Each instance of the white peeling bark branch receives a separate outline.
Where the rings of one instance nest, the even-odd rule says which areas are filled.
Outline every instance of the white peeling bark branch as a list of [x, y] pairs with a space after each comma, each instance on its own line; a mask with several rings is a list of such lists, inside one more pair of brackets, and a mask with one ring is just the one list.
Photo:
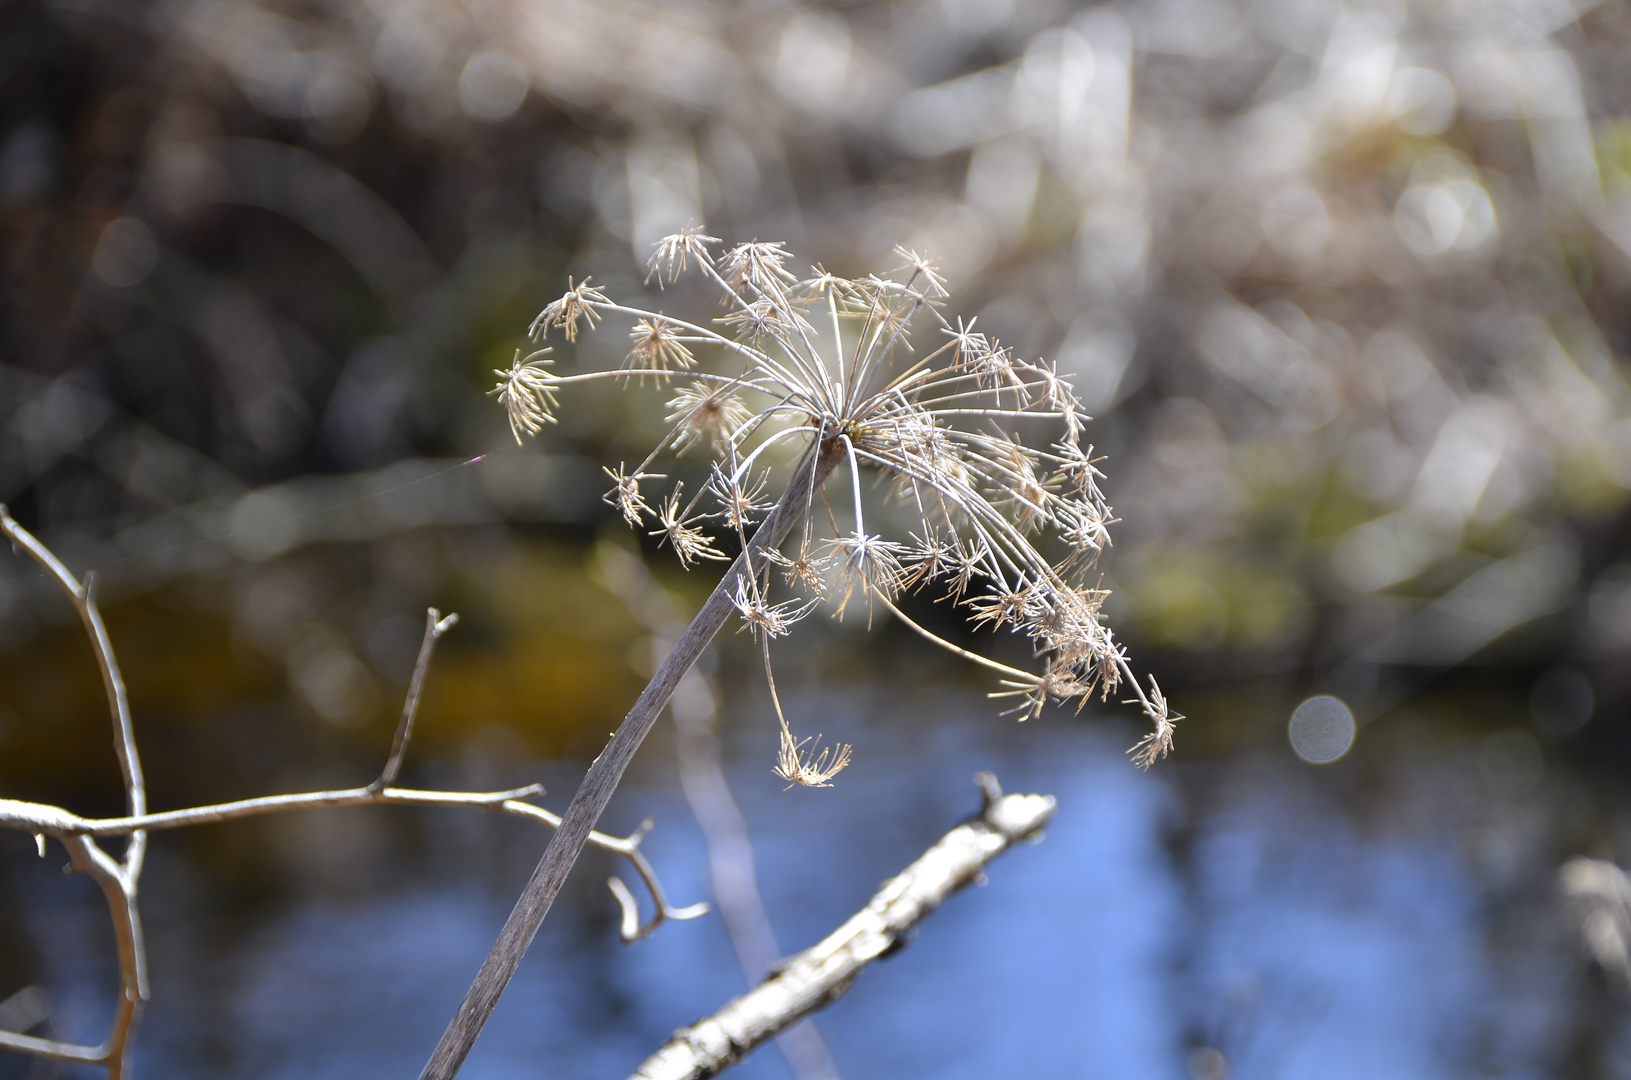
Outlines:
[[981, 878], [985, 864], [1017, 841], [1036, 835], [1052, 815], [1056, 800], [1048, 795], [1003, 795], [991, 773], [976, 777], [986, 795], [981, 816], [952, 830], [898, 876], [886, 883], [868, 905], [820, 943], [784, 961], [773, 975], [749, 993], [731, 1001], [716, 1014], [680, 1031], [637, 1070], [629, 1080], [703, 1080], [734, 1064], [761, 1043], [842, 995], [866, 965], [893, 949], [911, 929], [956, 890]]

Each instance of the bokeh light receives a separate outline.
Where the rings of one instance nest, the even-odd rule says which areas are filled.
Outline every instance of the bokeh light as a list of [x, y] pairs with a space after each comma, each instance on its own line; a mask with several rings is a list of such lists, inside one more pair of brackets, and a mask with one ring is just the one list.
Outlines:
[[1339, 699], [1325, 694], [1307, 699], [1297, 707], [1288, 722], [1287, 733], [1292, 748], [1301, 759], [1312, 764], [1327, 764], [1344, 756], [1352, 746], [1356, 735], [1356, 726], [1352, 711]]

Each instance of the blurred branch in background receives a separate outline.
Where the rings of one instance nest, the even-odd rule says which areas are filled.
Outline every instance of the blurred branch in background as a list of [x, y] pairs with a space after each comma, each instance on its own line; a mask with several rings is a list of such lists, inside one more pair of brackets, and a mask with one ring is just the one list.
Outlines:
[[630, 1080], [698, 1080], [719, 1074], [759, 1045], [845, 993], [868, 964], [905, 946], [918, 924], [956, 891], [971, 883], [984, 883], [984, 865], [1018, 841], [1039, 838], [1056, 805], [1052, 795], [1004, 795], [994, 775], [982, 772], [976, 778], [985, 796], [980, 815], [950, 832], [898, 875], [884, 883], [865, 908], [816, 945], [783, 961], [754, 990], [726, 1004], [718, 1013], [681, 1030], [634, 1073]]
[[1613, 862], [1576, 856], [1558, 870], [1557, 885], [1574, 930], [1594, 961], [1627, 988], [1631, 988], [1631, 878]]
[[[727, 782], [717, 728], [719, 699], [704, 674], [693, 668], [677, 689], [669, 705], [679, 734], [677, 753], [682, 791], [706, 841], [713, 895], [744, 976], [750, 987], [762, 980], [783, 957], [759, 889], [752, 844], [746, 822]], [[653, 667], [667, 655], [684, 626], [683, 605], [651, 575], [642, 560], [627, 550], [605, 541], [596, 546], [593, 573], [625, 604], [651, 636], [650, 647]], [[799, 1080], [839, 1076], [830, 1054], [813, 1021], [803, 1020], [785, 1027], [776, 1037], [779, 1050]]]
[[[28, 60], [9, 74], [4, 154], [7, 308], [6, 393], [0, 491], [66, 553], [126, 530], [151, 507], [422, 457], [458, 461], [492, 447], [498, 427], [478, 411], [476, 374], [506, 355], [539, 283], [574, 267], [612, 285], [635, 280], [649, 243], [693, 220], [736, 235], [781, 235], [827, 266], [875, 266], [894, 243], [936, 254], [989, 330], [1031, 355], [1051, 355], [1102, 424], [1097, 439], [1120, 460], [1127, 549], [1112, 581], [1130, 633], [1251, 675], [1295, 665], [1362, 700], [1387, 672], [1449, 669], [1506, 649], [1540, 670], [1559, 662], [1592, 668], [1605, 703], [1623, 695], [1611, 658], [1631, 648], [1615, 522], [1631, 488], [1631, 395], [1622, 372], [1631, 209], [1625, 10], [1620, 5], [1476, 3], [1462, 8], [1211, 0], [1070, 8], [1029, 0], [991, 6], [909, 0], [861, 11], [555, 2], [475, 8], [334, 1], [294, 11], [238, 0], [172, 5], [138, 26], [97, 5], [25, 8], [14, 32], [99, 57], [165, 54], [165, 77], [126, 59], [62, 97], [46, 60]], [[568, 418], [560, 448], [596, 461], [633, 418], [614, 406]], [[425, 519], [470, 527], [533, 518], [498, 504]], [[127, 596], [149, 580], [109, 567], [108, 586]], [[576, 503], [537, 518], [564, 522], [595, 511]], [[1513, 634], [1536, 623], [1570, 633]]]
[[[54, 806], [0, 798], [0, 827], [34, 834], [43, 858], [47, 836], [60, 841], [70, 854], [73, 870], [89, 874], [103, 890], [112, 915], [121, 976], [121, 997], [108, 1038], [98, 1046], [84, 1046], [0, 1029], [0, 1047], [62, 1062], [105, 1065], [110, 1080], [124, 1076], [131, 1036], [143, 1002], [149, 998], [146, 955], [136, 897], [146, 848], [147, 831], [222, 822], [293, 810], [375, 805], [474, 806], [530, 819], [558, 829], [561, 818], [522, 800], [543, 794], [541, 784], [504, 792], [421, 791], [394, 787], [411, 736], [426, 675], [436, 642], [459, 618], [429, 609], [422, 641], [397, 729], [382, 773], [372, 784], [361, 788], [263, 797], [218, 805], [148, 814], [140, 764], [119, 667], [96, 604], [94, 577], [82, 583], [0, 505], [0, 534], [32, 558], [57, 581], [83, 619], [100, 667], [114, 717], [115, 747], [127, 783], [129, 817], [114, 819], [86, 819]], [[651, 922], [640, 926], [629, 891], [618, 882], [613, 891], [625, 915], [622, 933], [626, 943], [648, 935], [666, 919], [691, 920], [709, 911], [707, 903], [673, 909], [640, 846], [650, 823], [626, 839], [591, 832], [588, 843], [628, 858], [649, 891], [655, 907]], [[116, 861], [97, 844], [98, 838], [129, 837], [123, 862]], [[25, 1002], [8, 999], [6, 1016], [26, 1017]]]

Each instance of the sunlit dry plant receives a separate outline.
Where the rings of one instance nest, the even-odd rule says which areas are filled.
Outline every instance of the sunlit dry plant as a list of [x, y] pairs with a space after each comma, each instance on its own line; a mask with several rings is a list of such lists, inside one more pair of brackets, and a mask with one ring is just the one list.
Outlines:
[[795, 784], [808, 787], [830, 787], [832, 778], [849, 764], [852, 747], [842, 743], [816, 750], [805, 751], [805, 747], [815, 741], [808, 738], [796, 741], [784, 723], [781, 729], [781, 742], [775, 772], [778, 776], [789, 781], [790, 786]]
[[[931, 260], [897, 247], [903, 264], [887, 275], [846, 280], [817, 267], [801, 280], [782, 244], [753, 241], [718, 253], [715, 239], [689, 228], [658, 243], [647, 280], [672, 282], [685, 272], [701, 273], [718, 292], [725, 310], [711, 321], [688, 321], [615, 302], [583, 281], [547, 307], [532, 326], [535, 339], [559, 326], [570, 340], [605, 315], [631, 318], [635, 345], [624, 368], [558, 376], [540, 365], [544, 350], [516, 361], [493, 392], [505, 403], [518, 441], [551, 419], [559, 388], [578, 382], [685, 371], [692, 382], [669, 401], [668, 432], [632, 473], [619, 466], [608, 498], [627, 520], [672, 545], [684, 564], [722, 555], [702, 526], [710, 518], [745, 548], [753, 516], [764, 510], [765, 468], [816, 471], [791, 554], [777, 551], [733, 585], [732, 604], [761, 642], [769, 677], [769, 644], [820, 599], [831, 598], [840, 617], [851, 603], [882, 606], [922, 636], [1003, 676], [996, 698], [1011, 699], [1020, 719], [1036, 716], [1051, 701], [1078, 702], [1127, 686], [1155, 728], [1132, 752], [1146, 768], [1170, 749], [1175, 720], [1153, 679], [1149, 695], [1140, 688], [1100, 609], [1106, 594], [1086, 578], [1107, 546], [1114, 517], [1098, 485], [1097, 459], [1079, 443], [1085, 420], [1067, 381], [1046, 363], [1025, 361], [966, 322], [949, 323], [939, 310], [948, 293]], [[901, 591], [918, 592], [934, 582], [980, 626], [1009, 629], [1029, 639], [1042, 671], [1024, 671], [960, 648], [931, 633], [896, 606]], [[638, 489], [659, 457], [706, 446], [713, 456], [707, 489], [686, 502], [678, 482], [653, 511]], [[779, 774], [794, 783], [823, 787], [849, 759], [847, 746], [808, 755], [783, 721]], [[869, 531], [860, 474], [867, 469], [879, 473], [914, 524], [906, 541]], [[834, 467], [847, 470], [849, 482], [835, 512], [821, 482]], [[799, 597], [773, 601], [777, 588], [792, 589]]]

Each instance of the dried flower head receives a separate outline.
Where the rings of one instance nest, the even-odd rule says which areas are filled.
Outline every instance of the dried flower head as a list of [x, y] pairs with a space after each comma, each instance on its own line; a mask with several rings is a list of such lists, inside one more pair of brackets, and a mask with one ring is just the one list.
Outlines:
[[638, 320], [630, 334], [631, 348], [626, 361], [627, 370], [639, 374], [654, 373], [659, 380], [678, 370], [690, 370], [695, 364], [695, 358], [674, 327], [660, 317]]
[[[781, 741], [775, 774], [793, 785], [816, 788], [831, 787], [830, 781], [849, 764], [852, 748], [849, 744], [839, 743], [816, 751], [821, 736], [796, 741], [790, 730], [784, 724], [781, 729]], [[804, 751], [806, 746], [812, 747], [809, 751]]]
[[721, 507], [720, 516], [728, 528], [740, 532], [753, 523], [757, 515], [771, 508], [774, 504], [768, 501], [760, 501], [770, 483], [768, 469], [748, 485], [741, 478], [728, 474], [716, 462], [709, 480], [708, 490]]
[[556, 380], [544, 367], [552, 362], [546, 357], [550, 350], [546, 348], [525, 357], [517, 349], [510, 370], [493, 369], [500, 381], [488, 395], [497, 397], [505, 409], [512, 432], [518, 444], [523, 443], [523, 435], [535, 435], [544, 423], [555, 423], [554, 411], [557, 401], [552, 383]]
[[781, 242], [760, 242], [756, 240], [738, 246], [727, 253], [720, 264], [730, 288], [736, 293], [751, 292], [765, 298], [780, 298], [786, 296], [786, 287], [795, 284], [798, 279], [784, 267], [789, 256]]
[[761, 590], [755, 580], [744, 576], [738, 578], [732, 601], [743, 619], [743, 624], [738, 631], [749, 630], [756, 637], [777, 638], [789, 633], [792, 625], [811, 611], [817, 601], [789, 600], [773, 605], [764, 600]]
[[714, 547], [712, 538], [695, 524], [701, 516], [687, 516], [689, 509], [681, 510], [680, 505], [683, 483], [677, 483], [670, 495], [662, 504], [657, 516], [659, 528], [650, 531], [649, 535], [661, 537], [660, 543], [665, 542], [672, 547], [684, 567], [688, 568], [698, 559], [723, 560], [728, 557]]
[[704, 440], [717, 449], [730, 446], [734, 432], [747, 422], [752, 415], [735, 392], [731, 384], [713, 386], [700, 381], [678, 391], [667, 404], [670, 412], [665, 419], [676, 427], [670, 441], [676, 453], [682, 454]]
[[644, 501], [639, 488], [640, 481], [648, 479], [662, 479], [662, 475], [641, 473], [627, 474], [621, 461], [616, 469], [603, 468], [603, 472], [614, 481], [614, 486], [604, 498], [607, 503], [616, 506], [624, 520], [632, 527], [639, 527], [646, 516], [652, 513], [650, 506]]
[[[768, 507], [766, 475], [782, 475], [789, 460], [848, 476], [847, 500], [819, 487], [803, 507], [795, 554], [768, 553], [783, 572], [733, 582], [735, 607], [761, 644], [774, 697], [768, 646], [814, 603], [830, 597], [841, 616], [852, 602], [882, 606], [924, 637], [1000, 674], [1003, 684], [994, 697], [1019, 699], [1012, 711], [1031, 717], [1050, 702], [1077, 703], [1127, 685], [1155, 728], [1134, 751], [1143, 766], [1167, 752], [1176, 719], [1152, 680], [1149, 696], [1139, 687], [1101, 610], [1105, 593], [1082, 579], [1108, 545], [1115, 518], [1100, 489], [1097, 459], [1079, 441], [1086, 420], [1066, 378], [1051, 364], [1025, 361], [966, 322], [942, 317], [947, 288], [932, 260], [901, 247], [901, 265], [890, 274], [847, 279], [817, 266], [801, 281], [784, 246], [755, 240], [717, 253], [714, 240], [690, 226], [657, 244], [647, 275], [664, 283], [694, 270], [715, 287], [725, 308], [712, 319], [687, 319], [614, 303], [585, 279], [543, 311], [534, 330], [560, 328], [569, 340], [612, 313], [630, 318], [632, 347], [627, 368], [557, 377], [542, 372], [531, 357], [501, 375], [500, 389], [518, 436], [548, 421], [557, 389], [568, 382], [685, 370], [690, 382], [668, 401], [667, 432], [644, 462], [608, 473], [616, 485], [608, 497], [632, 525], [648, 521], [685, 564], [725, 557], [704, 526], [717, 517], [731, 543], [747, 543], [750, 524]], [[981, 626], [1022, 634], [1037, 652], [1039, 673], [1005, 665], [937, 638], [895, 605], [899, 593], [934, 588]], [[659, 456], [704, 448], [711, 452], [708, 514], [683, 501], [678, 483], [653, 511], [639, 488]], [[875, 473], [912, 523], [913, 544], [901, 544], [868, 525], [861, 473]], [[783, 723], [782, 776], [823, 785], [848, 759], [848, 747], [811, 757]], [[801, 598], [777, 599], [770, 594], [788, 586]], [[927, 327], [927, 342], [914, 349], [913, 338]], [[1057, 547], [1066, 553], [1057, 561], [1042, 554]]]
[[904, 264], [894, 269], [896, 273], [908, 273], [906, 284], [909, 288], [915, 284], [926, 298], [939, 299], [946, 298], [949, 294], [945, 287], [945, 281], [938, 271], [938, 261], [897, 244], [893, 249], [893, 253], [905, 260]]
[[807, 541], [800, 548], [796, 555], [789, 556], [777, 551], [771, 552], [769, 557], [772, 562], [784, 568], [784, 577], [787, 583], [805, 594], [825, 599], [828, 589], [828, 574], [833, 562], [832, 553], [818, 554], [812, 551]]
[[1168, 704], [1155, 679], [1152, 675], [1150, 679], [1151, 691], [1147, 698], [1141, 698], [1139, 702], [1154, 726], [1153, 730], [1139, 741], [1129, 752], [1135, 765], [1145, 771], [1158, 760], [1166, 756], [1172, 747], [1175, 725], [1184, 716], [1170, 712]]
[[649, 284], [655, 277], [661, 287], [665, 278], [671, 284], [688, 268], [688, 259], [695, 258], [702, 264], [712, 266], [713, 260], [708, 245], [720, 242], [718, 238], [707, 235], [699, 228], [688, 223], [684, 229], [659, 241], [648, 265], [648, 271], [645, 283]]
[[609, 299], [598, 289], [590, 286], [591, 277], [587, 277], [575, 285], [569, 277], [569, 289], [562, 297], [546, 306], [529, 327], [529, 334], [536, 340], [553, 327], [560, 327], [569, 342], [576, 341], [580, 320], [592, 331], [600, 317], [596, 305], [609, 305]]
[[852, 534], [836, 537], [827, 541], [836, 559], [839, 589], [834, 589], [835, 595], [841, 590], [837, 613], [840, 619], [857, 588], [868, 600], [875, 595], [891, 600], [899, 591], [904, 572], [899, 559], [902, 546], [879, 537]]

